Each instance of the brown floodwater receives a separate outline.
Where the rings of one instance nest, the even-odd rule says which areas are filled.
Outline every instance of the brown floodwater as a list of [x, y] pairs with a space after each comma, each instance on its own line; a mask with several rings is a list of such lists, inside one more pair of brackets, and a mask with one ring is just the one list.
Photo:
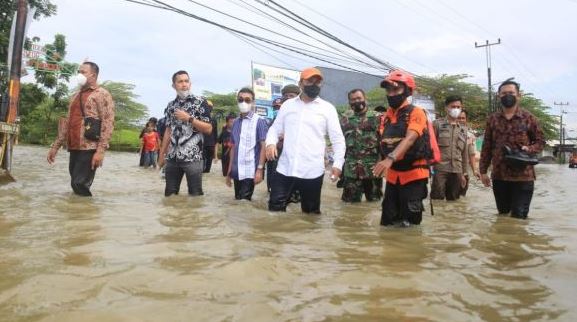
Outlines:
[[266, 210], [267, 194], [264, 184], [258, 185], [253, 202], [234, 201], [232, 189], [226, 187], [218, 163], [204, 179], [205, 196], [192, 198], [185, 195], [163, 198], [164, 183], [156, 172], [137, 167], [137, 154], [109, 152], [93, 186], [94, 198], [82, 198], [71, 195], [67, 165], [68, 154], [62, 150], [54, 167], [45, 163], [46, 147], [16, 146], [13, 168], [17, 183], [0, 186], [0, 321], [527, 321], [577, 321], [576, 297], [577, 293], [577, 171], [558, 165], [539, 165], [537, 183], [529, 220], [524, 221], [496, 215], [492, 192], [474, 181], [467, 197], [456, 202], [436, 202], [434, 218], [427, 211], [422, 226], [405, 229], [379, 227], [380, 203], [343, 204], [339, 199], [341, 191], [327, 180], [324, 184], [320, 217], [303, 215], [298, 206], [291, 205], [286, 213], [271, 213]]

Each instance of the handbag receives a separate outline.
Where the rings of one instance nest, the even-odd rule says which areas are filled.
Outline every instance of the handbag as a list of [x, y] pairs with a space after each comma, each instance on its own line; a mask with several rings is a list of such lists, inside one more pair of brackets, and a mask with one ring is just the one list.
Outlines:
[[93, 117], [85, 117], [84, 106], [82, 100], [82, 94], [80, 91], [79, 95], [81, 111], [84, 123], [84, 137], [89, 140], [96, 141], [100, 140], [101, 128], [101, 120]]

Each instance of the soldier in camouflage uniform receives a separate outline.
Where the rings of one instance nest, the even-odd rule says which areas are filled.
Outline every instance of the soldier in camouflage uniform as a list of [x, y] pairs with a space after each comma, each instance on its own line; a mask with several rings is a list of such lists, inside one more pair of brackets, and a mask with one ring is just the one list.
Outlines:
[[369, 111], [366, 105], [365, 94], [363, 90], [359, 89], [353, 89], [348, 94], [349, 103], [354, 114], [345, 113], [341, 120], [341, 126], [345, 137], [346, 145], [345, 163], [343, 167], [343, 188], [342, 200], [346, 202], [360, 202], [364, 192], [367, 201], [377, 201], [381, 199], [382, 195], [382, 178], [374, 177], [371, 167], [379, 161], [379, 154], [378, 150], [379, 142], [377, 134], [379, 123], [379, 119], [374, 111]]

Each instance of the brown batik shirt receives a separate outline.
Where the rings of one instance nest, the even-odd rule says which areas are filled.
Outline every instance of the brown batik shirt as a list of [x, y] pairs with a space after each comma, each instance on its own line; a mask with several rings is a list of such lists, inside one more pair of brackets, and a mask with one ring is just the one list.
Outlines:
[[[66, 141], [68, 150], [97, 150], [97, 152], [103, 152], [108, 148], [114, 125], [115, 108], [114, 103], [110, 94], [106, 89], [98, 86], [93, 86], [76, 94], [72, 97], [68, 112], [68, 117], [60, 127], [57, 139], [52, 145], [52, 149], [59, 149]], [[80, 110], [80, 99], [79, 94], [82, 94], [82, 100], [85, 116], [96, 118], [101, 120], [101, 128], [100, 139], [96, 141], [89, 140], [84, 137], [84, 130], [82, 114]]]
[[487, 121], [485, 131], [479, 166], [481, 174], [486, 174], [490, 165], [492, 166], [492, 179], [508, 181], [532, 181], [536, 179], [535, 174], [534, 167], [529, 165], [522, 167], [509, 167], [505, 161], [503, 147], [506, 145], [514, 149], [521, 149], [522, 145], [529, 148], [528, 152], [534, 154], [542, 152], [544, 144], [544, 136], [536, 117], [529, 112], [518, 107], [517, 110], [511, 119], [507, 120], [502, 112], [497, 112], [490, 115]]

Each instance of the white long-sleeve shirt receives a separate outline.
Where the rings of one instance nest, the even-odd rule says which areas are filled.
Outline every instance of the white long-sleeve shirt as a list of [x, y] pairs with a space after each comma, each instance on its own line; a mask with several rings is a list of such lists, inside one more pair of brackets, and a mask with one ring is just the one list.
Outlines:
[[307, 103], [303, 102], [299, 96], [284, 102], [273, 124], [269, 129], [266, 140], [266, 145], [277, 144], [280, 136], [284, 137], [283, 148], [276, 170], [283, 175], [305, 179], [317, 178], [323, 174], [325, 169], [324, 158], [326, 146], [325, 138], [328, 134], [334, 153], [334, 160], [333, 167], [342, 169], [346, 147], [337, 112], [332, 104], [318, 97], [314, 101]]

